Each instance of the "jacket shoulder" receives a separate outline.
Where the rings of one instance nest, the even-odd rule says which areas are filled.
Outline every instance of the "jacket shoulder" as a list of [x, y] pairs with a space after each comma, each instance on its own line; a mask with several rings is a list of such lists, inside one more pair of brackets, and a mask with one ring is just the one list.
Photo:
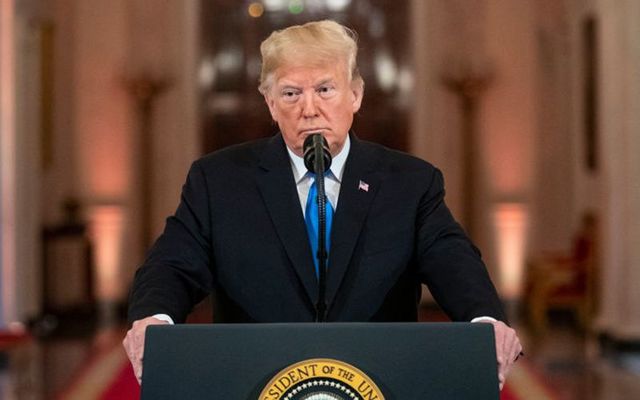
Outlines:
[[267, 137], [237, 144], [226, 147], [204, 155], [195, 161], [197, 162], [206, 164], [224, 161], [230, 161], [240, 159], [245, 159], [258, 158], [272, 139], [272, 137]]
[[392, 172], [404, 172], [423, 173], [429, 175], [439, 171], [437, 167], [425, 160], [405, 152], [389, 148], [385, 146], [376, 143], [365, 141], [360, 141], [360, 145], [364, 151], [368, 153], [384, 167]]

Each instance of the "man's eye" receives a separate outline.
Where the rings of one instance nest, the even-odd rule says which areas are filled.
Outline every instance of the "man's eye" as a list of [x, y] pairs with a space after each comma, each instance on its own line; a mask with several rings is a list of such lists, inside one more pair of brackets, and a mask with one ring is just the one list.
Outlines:
[[317, 91], [321, 96], [326, 96], [331, 95], [334, 91], [335, 90], [333, 86], [322, 86], [318, 88]]
[[286, 100], [291, 100], [297, 98], [298, 94], [299, 94], [297, 91], [293, 90], [284, 90], [282, 93], [283, 98]]

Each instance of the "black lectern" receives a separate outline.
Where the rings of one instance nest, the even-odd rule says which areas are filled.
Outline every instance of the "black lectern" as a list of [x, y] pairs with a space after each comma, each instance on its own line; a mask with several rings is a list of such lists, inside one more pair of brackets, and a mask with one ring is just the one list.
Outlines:
[[291, 324], [235, 324], [152, 326], [147, 329], [142, 384], [142, 400], [182, 399], [261, 400], [352, 400], [499, 399], [493, 327], [489, 324], [453, 323], [295, 323]]

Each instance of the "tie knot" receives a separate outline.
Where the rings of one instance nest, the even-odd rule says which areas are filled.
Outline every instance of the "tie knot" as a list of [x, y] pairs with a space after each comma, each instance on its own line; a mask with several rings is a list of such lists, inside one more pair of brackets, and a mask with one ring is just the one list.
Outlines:
[[[308, 174], [308, 176], [314, 180], [315, 183], [316, 178], [316, 174], [312, 172], [309, 171]], [[331, 176], [331, 170], [328, 170], [323, 173], [323, 177], [326, 178]]]

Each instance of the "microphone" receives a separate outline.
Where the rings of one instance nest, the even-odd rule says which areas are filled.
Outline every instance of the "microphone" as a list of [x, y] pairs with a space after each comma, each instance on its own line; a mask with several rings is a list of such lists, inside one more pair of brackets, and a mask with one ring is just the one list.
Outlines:
[[305, 140], [303, 144], [303, 155], [304, 163], [307, 169], [312, 172], [321, 175], [329, 169], [331, 165], [332, 159], [326, 139], [319, 133], [311, 133]]
[[326, 294], [326, 281], [327, 253], [325, 240], [326, 224], [326, 200], [324, 184], [324, 174], [330, 167], [332, 159], [329, 150], [327, 140], [319, 133], [311, 133], [305, 140], [303, 144], [303, 157], [305, 165], [310, 172], [315, 173], [316, 179], [317, 197], [316, 199], [318, 207], [318, 235], [317, 239], [318, 247], [318, 252], [314, 255], [318, 260], [319, 273], [318, 278], [318, 297], [316, 305], [316, 322], [325, 322], [327, 313]]

